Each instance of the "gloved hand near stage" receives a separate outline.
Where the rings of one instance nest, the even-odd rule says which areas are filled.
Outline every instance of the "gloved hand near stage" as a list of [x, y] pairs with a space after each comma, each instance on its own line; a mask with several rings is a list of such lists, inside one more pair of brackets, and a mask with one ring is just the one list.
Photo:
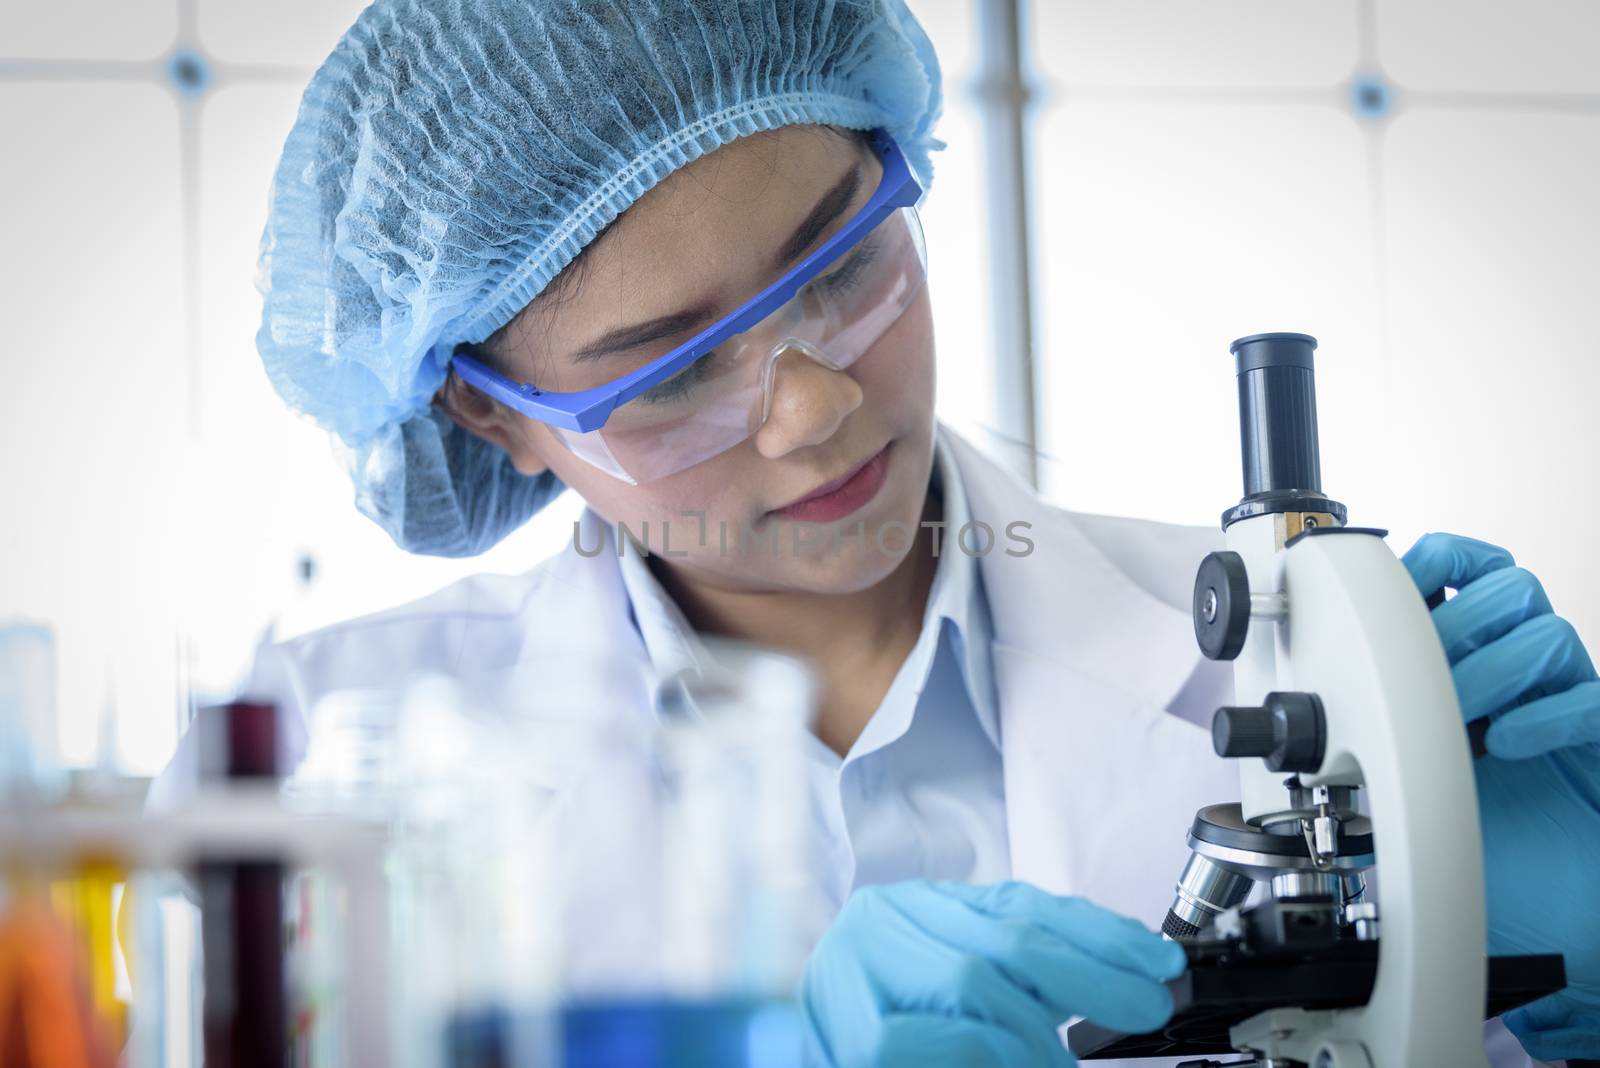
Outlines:
[[1075, 1065], [1076, 1060], [1061, 1044], [1056, 1029], [1075, 1014], [1119, 1030], [1144, 1033], [1169, 1019], [1173, 1005], [1163, 982], [1181, 974], [1186, 964], [1182, 949], [1134, 921], [1077, 898], [1057, 897], [1018, 881], [986, 886], [911, 881], [857, 890], [813, 952], [802, 987], [809, 1060], [838, 1068], [883, 1064]]
[[1600, 679], [1573, 627], [1554, 613], [1541, 584], [1503, 549], [1464, 537], [1429, 533], [1402, 558], [1424, 596], [1448, 586], [1459, 593], [1432, 611], [1466, 721], [1491, 718], [1485, 741], [1490, 755], [1475, 762], [1485, 863], [1490, 953], [1562, 952], [1567, 960], [1568, 989], [1505, 1015], [1505, 1022], [1531, 1056], [1543, 1060], [1600, 1056], [1600, 917], [1595, 888], [1600, 885]]

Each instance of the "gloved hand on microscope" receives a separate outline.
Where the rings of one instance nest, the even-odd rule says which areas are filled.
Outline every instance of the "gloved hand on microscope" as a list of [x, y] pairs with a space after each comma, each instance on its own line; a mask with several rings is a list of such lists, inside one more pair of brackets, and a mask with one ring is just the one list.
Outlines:
[[1425, 597], [1447, 587], [1459, 592], [1432, 610], [1466, 723], [1487, 719], [1486, 755], [1474, 762], [1482, 831], [1489, 954], [1559, 952], [1565, 955], [1569, 986], [1564, 990], [1506, 1014], [1504, 1022], [1532, 1057], [1543, 1060], [1600, 1057], [1600, 739], [1600, 676], [1571, 623], [1556, 615], [1537, 577], [1516, 565], [1510, 552], [1482, 541], [1446, 534], [1428, 534], [1401, 558]]
[[1020, 881], [983, 886], [915, 880], [860, 889], [853, 895], [812, 956], [803, 987], [809, 1062], [836, 1068], [871, 1065], [968, 1064], [1070, 1068], [1077, 1063], [1055, 1033], [1060, 1024], [1075, 1014], [1135, 1034], [1157, 1028], [1171, 1016], [1174, 1004], [1163, 982], [1184, 973], [1183, 949], [1137, 923], [1080, 898], [1055, 896]]

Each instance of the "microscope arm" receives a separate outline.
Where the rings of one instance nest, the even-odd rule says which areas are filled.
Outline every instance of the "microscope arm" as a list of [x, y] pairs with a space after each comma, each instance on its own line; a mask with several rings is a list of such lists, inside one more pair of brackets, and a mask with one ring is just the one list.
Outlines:
[[[1240, 698], [1260, 698], [1264, 655], [1275, 662], [1275, 689], [1317, 694], [1325, 714], [1325, 750], [1319, 771], [1299, 776], [1305, 785], [1362, 785], [1368, 792], [1379, 868], [1378, 903], [1383, 932], [1377, 977], [1368, 1005], [1331, 1014], [1326, 1030], [1314, 1040], [1366, 1048], [1373, 1067], [1486, 1065], [1481, 1043], [1481, 1008], [1485, 1003], [1485, 920], [1476, 796], [1468, 745], [1448, 668], [1427, 610], [1407, 572], [1379, 536], [1330, 526], [1289, 540], [1287, 548], [1264, 561], [1248, 527], [1271, 526], [1271, 516], [1234, 524], [1228, 541], [1245, 549], [1249, 574], [1273, 577], [1251, 587], [1281, 591], [1287, 602], [1286, 617], [1275, 627], [1251, 627], [1271, 648], [1247, 649], [1235, 666]], [[1253, 759], [1240, 762], [1247, 818], [1258, 808], [1281, 807], [1283, 777]], [[1307, 1062], [1317, 1051], [1308, 1034]], [[1347, 1068], [1337, 1059], [1326, 1068]]]

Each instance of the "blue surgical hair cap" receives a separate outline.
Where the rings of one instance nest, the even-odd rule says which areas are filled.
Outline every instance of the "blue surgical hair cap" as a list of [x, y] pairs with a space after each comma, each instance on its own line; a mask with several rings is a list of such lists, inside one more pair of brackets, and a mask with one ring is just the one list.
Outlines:
[[309, 82], [274, 176], [256, 281], [265, 303], [256, 343], [270, 380], [285, 401], [336, 435], [356, 487], [356, 504], [408, 551], [449, 557], [479, 554], [519, 526], [563, 489], [553, 474], [521, 475], [504, 451], [459, 428], [432, 404], [457, 343], [482, 341], [516, 317], [605, 226], [669, 173], [740, 136], [796, 123], [888, 129], [927, 189], [941, 103], [940, 71], [929, 39], [901, 0], [378, 0], [363, 11]]

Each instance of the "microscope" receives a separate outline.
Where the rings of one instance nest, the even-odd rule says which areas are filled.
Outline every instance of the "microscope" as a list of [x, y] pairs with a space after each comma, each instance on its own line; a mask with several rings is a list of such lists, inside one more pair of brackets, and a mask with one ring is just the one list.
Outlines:
[[1124, 1035], [1081, 1021], [1068, 1029], [1068, 1045], [1080, 1059], [1199, 1056], [1184, 1065], [1199, 1068], [1486, 1068], [1482, 1021], [1565, 986], [1560, 954], [1487, 958], [1481, 845], [1472, 761], [1482, 733], [1464, 731], [1450, 671], [1429, 614], [1445, 591], [1424, 599], [1378, 529], [1346, 525], [1347, 509], [1321, 491], [1312, 336], [1271, 332], [1234, 341], [1245, 493], [1222, 517], [1226, 548], [1204, 557], [1192, 599], [1195, 635], [1206, 657], [1232, 662], [1236, 706], [1219, 708], [1211, 724], [1216, 754], [1239, 761], [1241, 801], [1209, 805], [1197, 813], [1186, 838], [1191, 849], [1162, 932], [1185, 946], [1190, 969], [1171, 984], [1175, 1016], [1158, 1034]]

